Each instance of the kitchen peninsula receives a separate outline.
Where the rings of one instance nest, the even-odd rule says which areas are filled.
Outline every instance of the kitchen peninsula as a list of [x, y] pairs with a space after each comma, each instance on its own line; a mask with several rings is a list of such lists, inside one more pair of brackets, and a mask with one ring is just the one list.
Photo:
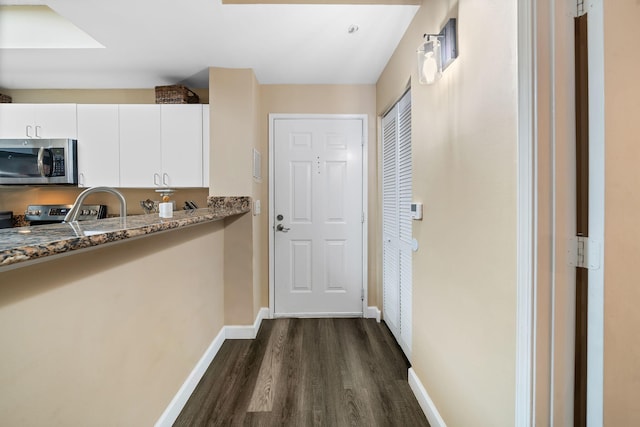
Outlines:
[[173, 218], [160, 218], [157, 214], [128, 216], [123, 219], [118, 217], [114, 218], [63, 224], [56, 224], [33, 227], [19, 227], [0, 231], [0, 271], [7, 266], [18, 266], [23, 262], [39, 260], [49, 256], [65, 254], [73, 251], [125, 240], [159, 232], [207, 222], [221, 220], [230, 216], [250, 211], [250, 199], [246, 197], [208, 197], [208, 208], [174, 212]]
[[7, 243], [5, 237], [16, 238], [16, 229], [1, 231], [2, 260], [10, 259], [9, 253], [24, 253], [24, 259], [9, 260], [13, 263], [0, 268], [0, 338], [3, 344], [0, 353], [0, 376], [4, 392], [0, 401], [0, 417], [3, 425], [153, 425], [161, 416], [212, 343], [224, 338], [224, 329], [244, 307], [232, 301], [251, 301], [252, 281], [252, 216], [245, 214], [251, 207], [250, 197], [208, 197], [208, 209], [198, 209], [193, 212], [174, 212], [174, 218], [160, 220], [157, 214], [126, 216], [126, 226], [117, 218], [77, 223], [77, 230], [66, 224], [32, 227], [32, 236], [21, 242]]

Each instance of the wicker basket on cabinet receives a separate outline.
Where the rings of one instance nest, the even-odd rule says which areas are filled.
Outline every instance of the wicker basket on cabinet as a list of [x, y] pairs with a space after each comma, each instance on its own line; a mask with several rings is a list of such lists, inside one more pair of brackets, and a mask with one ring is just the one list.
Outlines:
[[185, 86], [181, 85], [171, 85], [167, 86], [155, 86], [156, 102], [158, 104], [195, 104], [199, 103], [199, 96]]

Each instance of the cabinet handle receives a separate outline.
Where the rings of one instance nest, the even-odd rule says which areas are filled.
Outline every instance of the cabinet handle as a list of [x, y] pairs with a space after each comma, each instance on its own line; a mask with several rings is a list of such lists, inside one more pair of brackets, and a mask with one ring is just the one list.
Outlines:
[[37, 159], [37, 165], [40, 176], [45, 177], [44, 162], [44, 154], [45, 148], [41, 147], [38, 152]]
[[163, 173], [163, 185], [168, 187], [169, 185], [169, 177], [167, 173]]
[[41, 126], [37, 126], [36, 124], [35, 129], [35, 135], [38, 139], [39, 138], [41, 137], [40, 132]]
[[30, 138], [32, 137], [31, 133], [32, 127], [31, 125], [27, 125], [26, 128], [26, 136]]
[[155, 187], [156, 186], [160, 186], [160, 177], [158, 173], [154, 173], [154, 177], [153, 178]]

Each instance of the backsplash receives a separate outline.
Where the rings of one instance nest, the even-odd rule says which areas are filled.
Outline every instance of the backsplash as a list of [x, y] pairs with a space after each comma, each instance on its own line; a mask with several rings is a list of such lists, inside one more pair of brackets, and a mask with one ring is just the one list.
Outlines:
[[13, 216], [13, 227], [19, 227], [26, 226], [30, 225], [29, 221], [26, 220], [25, 215], [26, 214], [16, 214], [14, 211]]
[[[24, 225], [24, 214], [27, 206], [31, 204], [73, 204], [76, 198], [85, 188], [53, 186], [49, 187], [11, 186], [2, 186], [0, 190], [0, 211], [12, 211], [16, 225]], [[140, 205], [140, 201], [148, 199], [153, 200], [160, 200], [161, 196], [152, 189], [141, 189], [119, 188], [118, 190], [124, 195], [127, 201], [127, 210], [129, 215], [144, 214], [143, 209]], [[176, 201], [177, 209], [182, 209], [186, 200], [194, 201], [200, 208], [207, 207], [208, 188], [191, 188], [189, 189], [176, 189], [171, 198]], [[119, 202], [114, 196], [104, 193], [96, 193], [87, 197], [85, 204], [106, 204], [108, 215], [119, 214]]]
[[232, 215], [250, 211], [252, 206], [251, 196], [209, 196], [207, 200], [207, 206], [215, 212], [224, 215]]

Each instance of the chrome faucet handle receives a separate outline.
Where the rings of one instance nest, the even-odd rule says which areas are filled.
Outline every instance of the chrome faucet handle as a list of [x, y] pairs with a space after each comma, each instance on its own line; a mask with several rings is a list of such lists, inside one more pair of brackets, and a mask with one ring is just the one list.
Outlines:
[[80, 213], [80, 209], [85, 198], [90, 194], [98, 192], [104, 192], [109, 193], [115, 195], [119, 199], [120, 203], [120, 217], [126, 217], [127, 207], [126, 200], [122, 194], [114, 188], [108, 187], [92, 187], [85, 190], [79, 194], [71, 209], [69, 211], [62, 222], [66, 222], [64, 223], [76, 221]]

